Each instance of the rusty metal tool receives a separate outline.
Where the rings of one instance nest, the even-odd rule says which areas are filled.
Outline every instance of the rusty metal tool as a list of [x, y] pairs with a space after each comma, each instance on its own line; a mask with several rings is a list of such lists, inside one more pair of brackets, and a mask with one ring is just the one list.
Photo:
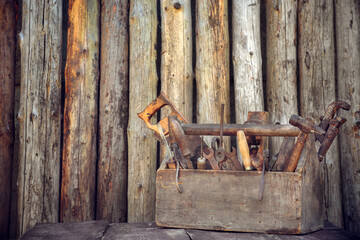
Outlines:
[[287, 164], [284, 168], [284, 172], [292, 172], [295, 170], [299, 160], [301, 153], [303, 149], [309, 133], [316, 133], [321, 135], [326, 133], [325, 132], [322, 128], [321, 128], [313, 124], [309, 121], [296, 115], [292, 115], [290, 118], [289, 123], [299, 128], [301, 131], [299, 134], [293, 149], [291, 153], [289, 158], [289, 162]]
[[244, 170], [244, 169], [238, 160], [236, 150], [236, 148], [232, 147], [232, 152], [229, 153], [225, 152], [225, 153], [227, 160], [231, 161], [232, 163], [232, 169], [235, 170]]
[[179, 147], [181, 151], [181, 155], [186, 159], [186, 163], [183, 164], [188, 166], [185, 168], [193, 169], [193, 164], [191, 160], [192, 154], [191, 156], [192, 152], [190, 150], [187, 139], [182, 129], [178, 120], [177, 121], [177, 116], [169, 116], [168, 122], [169, 126], [170, 138], [174, 139], [172, 141], [174, 145], [176, 143]]
[[[247, 124], [223, 124], [223, 136], [236, 136], [238, 131], [241, 130], [247, 135], [264, 136], [292, 136], [296, 137], [300, 133], [299, 129], [289, 124], [263, 124], [251, 123]], [[219, 136], [220, 132], [220, 124], [204, 124], [184, 123], [180, 123], [186, 135], [200, 135]]]
[[204, 152], [203, 154], [204, 156], [209, 162], [213, 170], [220, 170], [219, 166], [216, 160], [215, 159], [214, 154], [214, 150], [212, 148], [208, 148], [209, 152], [208, 154]]
[[318, 151], [318, 157], [320, 161], [324, 160], [324, 158], [327, 152], [338, 133], [339, 132], [339, 128], [346, 122], [346, 119], [338, 116], [337, 116], [330, 120], [329, 125], [322, 143]]
[[223, 145], [223, 133], [224, 115], [224, 104], [221, 104], [221, 113], [220, 130], [220, 142], [219, 146], [215, 151], [214, 156], [215, 154], [215, 159], [219, 164], [221, 169], [222, 163], [224, 163], [226, 160], [226, 154], [225, 156], [226, 151]]
[[[351, 107], [351, 105], [344, 101], [340, 100], [335, 100], [337, 101], [334, 101], [328, 106], [326, 111], [319, 125], [319, 127], [326, 131], [329, 126], [329, 124], [331, 120], [340, 108], [345, 110], [348, 111]], [[322, 135], [316, 134], [316, 139], [321, 143], [323, 142], [324, 138], [324, 136]]]

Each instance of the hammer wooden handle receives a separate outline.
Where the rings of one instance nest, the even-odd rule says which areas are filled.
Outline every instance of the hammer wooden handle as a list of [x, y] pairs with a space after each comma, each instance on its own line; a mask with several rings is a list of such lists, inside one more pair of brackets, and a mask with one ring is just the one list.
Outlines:
[[308, 134], [303, 132], [302, 131], [299, 135], [292, 151], [288, 162], [284, 169], [284, 172], [294, 172], [294, 171], [296, 168], [303, 149], [306, 141], [308, 137]]
[[238, 131], [237, 132], [237, 140], [240, 154], [241, 154], [243, 161], [243, 163], [245, 170], [252, 170], [251, 160], [250, 157], [249, 148], [245, 135], [244, 131], [240, 130]]

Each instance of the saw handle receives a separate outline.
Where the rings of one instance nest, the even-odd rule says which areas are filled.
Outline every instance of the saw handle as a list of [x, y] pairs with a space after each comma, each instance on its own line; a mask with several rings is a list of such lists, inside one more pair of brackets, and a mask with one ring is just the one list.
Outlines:
[[[187, 119], [180, 113], [171, 101], [167, 98], [165, 94], [161, 91], [159, 96], [151, 103], [141, 112], [137, 114], [140, 118], [144, 121], [148, 128], [154, 131], [158, 134], [159, 134], [159, 130], [158, 129], [157, 124], [152, 124], [150, 120], [159, 110], [165, 106], [169, 106], [171, 110], [169, 116], [175, 115], [181, 121], [185, 123], [188, 123]], [[166, 117], [159, 121], [159, 123], [161, 126], [165, 136], [168, 135], [169, 131], [168, 124], [168, 118]]]

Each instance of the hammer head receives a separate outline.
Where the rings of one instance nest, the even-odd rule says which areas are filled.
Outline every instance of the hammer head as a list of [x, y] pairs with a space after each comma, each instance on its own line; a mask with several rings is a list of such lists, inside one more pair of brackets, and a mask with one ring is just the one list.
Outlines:
[[289, 121], [290, 124], [297, 127], [303, 132], [308, 134], [309, 133], [314, 133], [322, 135], [325, 134], [325, 131], [321, 128], [315, 125], [309, 121], [296, 115], [292, 115]]

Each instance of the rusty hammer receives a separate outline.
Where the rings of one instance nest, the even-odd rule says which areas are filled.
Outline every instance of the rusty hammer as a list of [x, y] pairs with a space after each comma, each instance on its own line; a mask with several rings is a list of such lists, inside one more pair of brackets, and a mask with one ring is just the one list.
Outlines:
[[299, 128], [301, 132], [299, 134], [297, 140], [291, 153], [287, 164], [284, 168], [284, 172], [292, 172], [296, 169], [298, 162], [306, 141], [309, 133], [316, 133], [321, 135], [325, 134], [325, 131], [319, 127], [313, 124], [309, 121], [296, 115], [292, 115], [289, 121], [290, 124]]
[[339, 128], [347, 121], [345, 120], [347, 119], [337, 116], [330, 120], [328, 128], [322, 143], [318, 151], [318, 157], [320, 161], [322, 161], [331, 145], [337, 135], [339, 131]]
[[[324, 116], [321, 121], [319, 125], [319, 127], [326, 131], [332, 118], [333, 118], [335, 114], [340, 108], [345, 110], [347, 111], [350, 109], [351, 105], [344, 101], [340, 100], [335, 100], [337, 101], [334, 101], [328, 106]], [[323, 141], [325, 136], [316, 134], [316, 138], [321, 144]]]

